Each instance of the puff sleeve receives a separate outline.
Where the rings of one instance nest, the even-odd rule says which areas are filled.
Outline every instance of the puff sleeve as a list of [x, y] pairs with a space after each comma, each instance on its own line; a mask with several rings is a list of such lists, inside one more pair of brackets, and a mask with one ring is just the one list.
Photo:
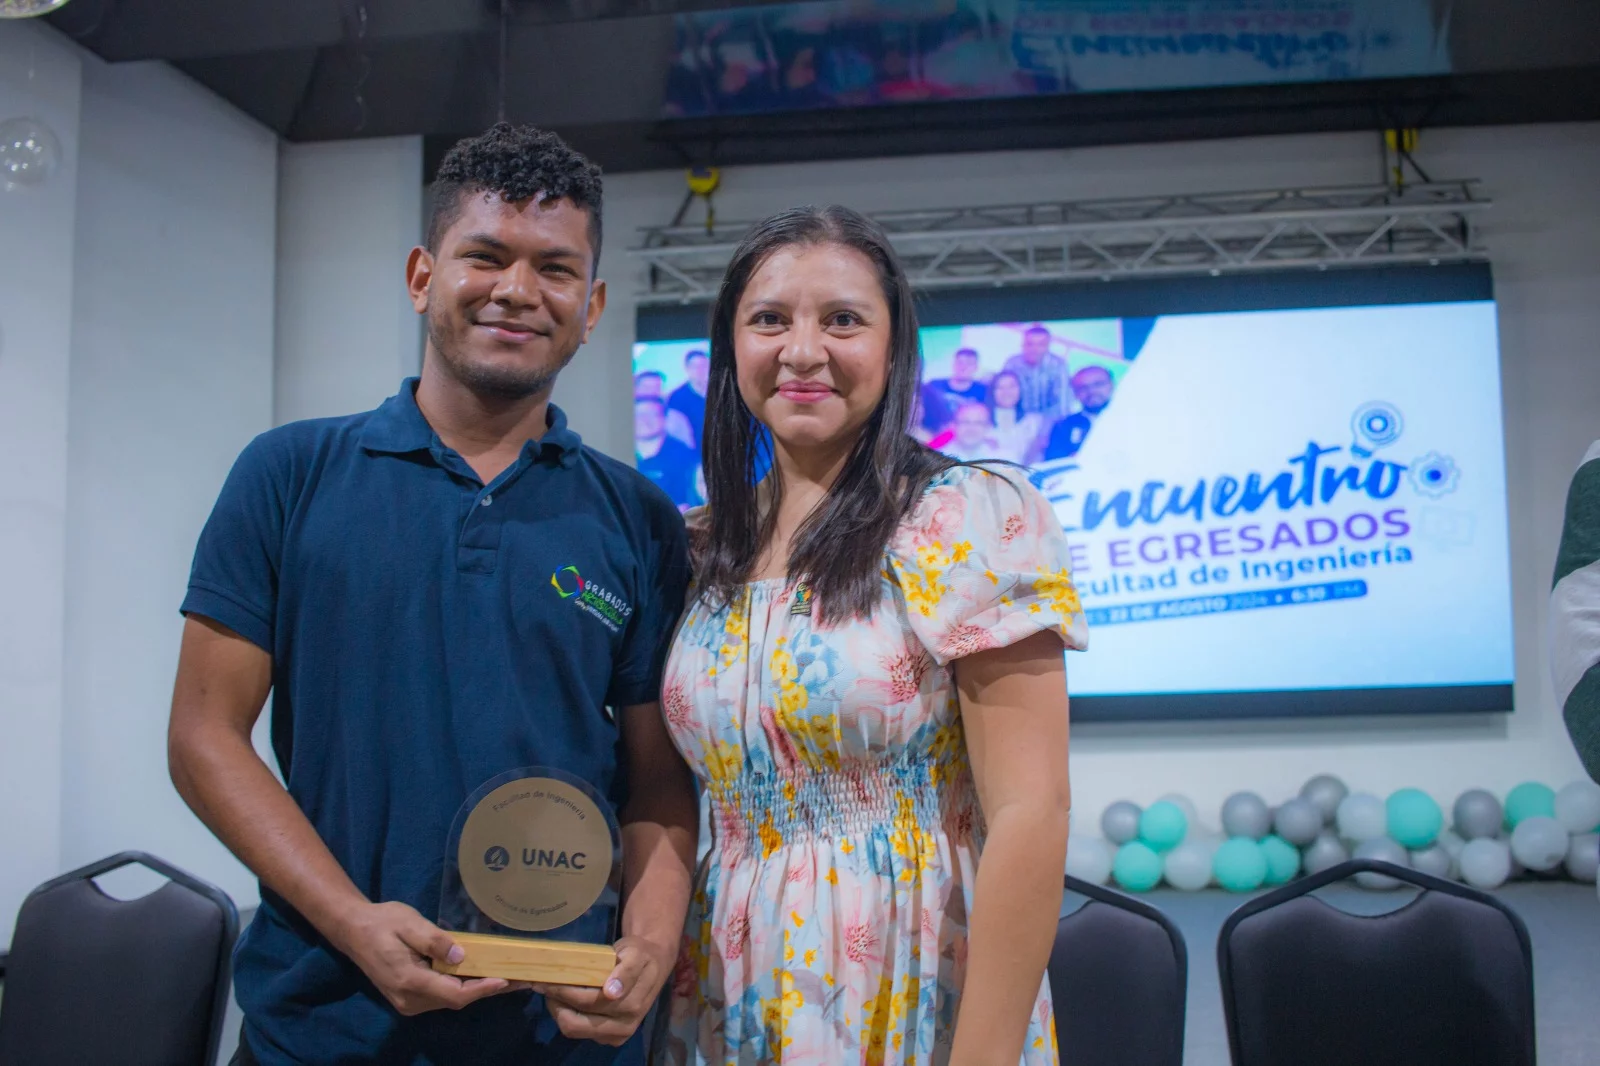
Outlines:
[[1043, 630], [1057, 632], [1066, 648], [1082, 650], [1087, 646], [1087, 624], [1071, 577], [1068, 542], [1047, 500], [1018, 473], [980, 467], [957, 467], [936, 478], [893, 538], [888, 554], [889, 577], [899, 586], [910, 628], [940, 666], [979, 651], [1007, 646]]

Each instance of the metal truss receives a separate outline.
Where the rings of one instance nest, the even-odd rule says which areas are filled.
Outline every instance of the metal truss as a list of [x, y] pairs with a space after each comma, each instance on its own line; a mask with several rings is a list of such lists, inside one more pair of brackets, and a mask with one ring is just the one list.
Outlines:
[[[1399, 264], [1479, 261], [1487, 258], [1472, 221], [1475, 213], [1489, 206], [1470, 181], [1394, 186], [1377, 185], [878, 213], [872, 216], [888, 232], [916, 288], [992, 287], [1011, 284]], [[733, 249], [749, 223], [718, 223], [709, 232], [702, 225], [645, 229], [643, 245], [630, 251], [646, 270], [640, 304], [703, 302], [713, 298]]]

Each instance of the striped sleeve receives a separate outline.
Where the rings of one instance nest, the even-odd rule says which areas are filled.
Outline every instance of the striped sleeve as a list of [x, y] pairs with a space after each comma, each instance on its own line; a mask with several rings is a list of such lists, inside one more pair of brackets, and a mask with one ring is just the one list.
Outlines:
[[1600, 440], [1592, 444], [1569, 489], [1551, 600], [1551, 653], [1556, 696], [1571, 736], [1589, 776], [1600, 782]]

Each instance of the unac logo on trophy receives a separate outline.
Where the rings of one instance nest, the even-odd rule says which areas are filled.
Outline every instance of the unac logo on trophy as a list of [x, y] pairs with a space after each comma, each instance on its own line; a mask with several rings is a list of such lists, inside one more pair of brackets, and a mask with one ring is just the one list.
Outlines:
[[535, 932], [559, 928], [581, 917], [595, 904], [608, 885], [613, 863], [613, 844], [610, 823], [594, 799], [582, 789], [554, 777], [524, 777], [499, 786], [479, 800], [464, 822], [459, 842], [458, 861], [462, 885], [472, 902], [491, 920], [510, 929]]
[[551, 585], [562, 599], [574, 602], [579, 609], [597, 619], [613, 633], [620, 633], [633, 612], [633, 606], [621, 596], [592, 580], [586, 580], [574, 564], [557, 569], [551, 576]]

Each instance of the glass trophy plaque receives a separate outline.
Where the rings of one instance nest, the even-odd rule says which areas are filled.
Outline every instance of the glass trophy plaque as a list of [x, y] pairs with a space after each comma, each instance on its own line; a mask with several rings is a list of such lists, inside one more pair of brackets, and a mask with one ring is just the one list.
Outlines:
[[516, 981], [601, 987], [617, 963], [613, 948], [621, 884], [621, 831], [614, 812], [597, 788], [570, 773], [549, 767], [526, 767], [496, 776], [469, 796], [453, 822], [445, 857], [438, 922], [466, 952], [460, 964], [433, 960], [436, 971], [465, 977], [498, 977]]

